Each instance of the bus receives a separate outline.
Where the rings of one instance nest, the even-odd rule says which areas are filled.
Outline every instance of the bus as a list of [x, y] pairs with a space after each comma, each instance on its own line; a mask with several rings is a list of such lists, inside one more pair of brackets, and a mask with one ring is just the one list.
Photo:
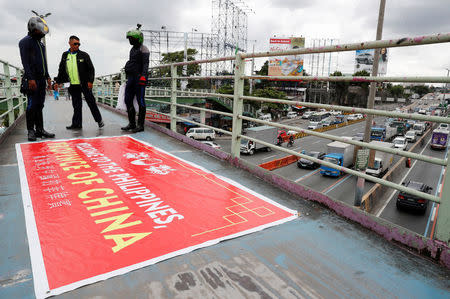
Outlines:
[[317, 122], [324, 121], [328, 120], [328, 119], [331, 115], [331, 113], [326, 111], [322, 112], [317, 112], [310, 116], [308, 120], [312, 122]]

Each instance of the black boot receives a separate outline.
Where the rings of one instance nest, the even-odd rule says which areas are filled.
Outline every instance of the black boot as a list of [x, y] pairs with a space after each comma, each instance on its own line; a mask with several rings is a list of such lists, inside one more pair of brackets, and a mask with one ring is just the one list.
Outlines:
[[138, 123], [137, 127], [133, 130], [134, 133], [144, 131], [144, 125], [146, 113], [146, 108], [144, 107], [139, 107]]
[[41, 138], [54, 138], [55, 136], [55, 134], [51, 133], [48, 132], [43, 129], [43, 115], [42, 110], [36, 112], [36, 129], [35, 136]]
[[37, 129], [36, 132], [35, 136], [41, 138], [54, 138], [56, 134], [48, 132], [43, 129]]
[[28, 141], [36, 141], [36, 137], [35, 132], [34, 130], [28, 130]]
[[127, 131], [134, 130], [136, 127], [135, 111], [134, 107], [132, 107], [127, 109], [129, 121], [129, 124], [126, 126], [121, 128], [121, 130]]

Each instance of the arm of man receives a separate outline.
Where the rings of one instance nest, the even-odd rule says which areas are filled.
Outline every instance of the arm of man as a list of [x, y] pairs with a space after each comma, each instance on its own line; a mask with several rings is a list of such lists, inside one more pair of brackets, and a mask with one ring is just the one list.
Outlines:
[[21, 59], [24, 70], [24, 78], [28, 79], [28, 83], [29, 89], [33, 90], [37, 90], [37, 85], [35, 79], [32, 75], [31, 66], [31, 56], [30, 43], [26, 40], [21, 40], [19, 43], [19, 47]]
[[141, 62], [142, 67], [141, 72], [141, 76], [144, 76], [147, 80], [148, 75], [149, 59], [149, 55], [150, 53], [148, 48], [144, 45], [141, 46], [142, 58], [142, 64]]
[[88, 88], [91, 89], [93, 88], [93, 84], [95, 77], [95, 69], [91, 60], [89, 54], [86, 53], [86, 62], [88, 73]]
[[[51, 80], [48, 70], [48, 65], [46, 57], [44, 55], [44, 61], [45, 69], [46, 73], [44, 75], [47, 81], [47, 88], [50, 90], [52, 88], [51, 84]], [[43, 45], [43, 49], [44, 53], [46, 53], [46, 49], [45, 45]]]
[[55, 80], [56, 89], [57, 89], [59, 84], [63, 83], [65, 81], [64, 77], [65, 78], [67, 74], [66, 67], [66, 60], [65, 58], [66, 56], [64, 52], [61, 57], [61, 60], [59, 64], [58, 70], [58, 74]]

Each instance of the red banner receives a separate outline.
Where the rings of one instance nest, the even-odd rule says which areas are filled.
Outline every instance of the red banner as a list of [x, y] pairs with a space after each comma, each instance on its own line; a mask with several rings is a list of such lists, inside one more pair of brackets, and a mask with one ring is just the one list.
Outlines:
[[146, 114], [146, 119], [153, 122], [166, 123], [170, 123], [170, 117], [165, 115], [150, 111], [147, 111]]
[[16, 145], [17, 152], [35, 288], [37, 298], [59, 294], [90, 283], [117, 275], [230, 238], [260, 230], [296, 218], [296, 213], [228, 179], [220, 178], [208, 171], [161, 150], [127, 136], [115, 137], [52, 141]]

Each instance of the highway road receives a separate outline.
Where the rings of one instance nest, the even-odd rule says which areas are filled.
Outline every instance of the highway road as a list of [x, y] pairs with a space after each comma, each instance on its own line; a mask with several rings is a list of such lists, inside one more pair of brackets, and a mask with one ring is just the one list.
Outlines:
[[[355, 197], [355, 189], [357, 178], [350, 175], [344, 175], [338, 178], [321, 176], [318, 170], [307, 170], [298, 168], [295, 162], [285, 167], [274, 170], [273, 172], [315, 190], [326, 194], [334, 199], [353, 205]], [[423, 235], [429, 235], [432, 229], [434, 219], [432, 213], [433, 207], [433, 203], [430, 202], [427, 212], [423, 215], [413, 213], [405, 211], [397, 211], [395, 204], [396, 197], [398, 193], [392, 190], [389, 199], [383, 206], [381, 210], [375, 211], [378, 216]], [[412, 180], [421, 181], [433, 187], [433, 193], [439, 190], [439, 186], [443, 171], [442, 167], [419, 161], [413, 161], [412, 167], [403, 180]], [[289, 148], [298, 151], [304, 150], [326, 151], [326, 145], [330, 140], [312, 136], [307, 137], [295, 140], [294, 147]], [[280, 151], [274, 150], [270, 152], [261, 151], [252, 156], [246, 155], [241, 155], [241, 157], [253, 164], [259, 164], [263, 163], [286, 156], [286, 154]], [[364, 131], [365, 121], [326, 132], [326, 133], [337, 136], [354, 136], [356, 133]], [[447, 152], [431, 150], [429, 144], [431, 137], [426, 140], [428, 144], [422, 149], [417, 150], [422, 154], [434, 157], [443, 158]], [[216, 142], [222, 146], [222, 150], [230, 153], [231, 145], [231, 140], [216, 139]], [[307, 125], [308, 121], [299, 119], [286, 121], [291, 125], [303, 127]], [[364, 187], [364, 193], [370, 190], [375, 184], [366, 180]], [[383, 123], [385, 118], [375, 118], [375, 123]], [[394, 156], [393, 166], [401, 157], [399, 156]], [[409, 144], [408, 149], [413, 145]], [[287, 145], [283, 143], [283, 148]]]
[[[432, 230], [433, 223], [435, 219], [433, 211], [436, 206], [433, 202], [429, 202], [427, 210], [425, 214], [414, 213], [410, 211], [396, 210], [396, 200], [398, 193], [393, 190], [389, 196], [389, 198], [385, 205], [381, 210], [377, 212], [377, 216], [385, 219], [391, 222], [407, 228], [422, 235], [429, 236]], [[411, 180], [425, 183], [433, 188], [430, 194], [439, 195], [441, 187], [444, 171], [444, 167], [442, 166], [431, 164], [421, 161], [414, 161], [408, 173], [403, 177], [402, 183]], [[426, 155], [442, 159], [446, 157], [448, 150], [443, 151], [439, 151], [431, 149], [430, 146], [431, 137], [429, 137], [425, 147], [418, 152], [421, 154]]]

